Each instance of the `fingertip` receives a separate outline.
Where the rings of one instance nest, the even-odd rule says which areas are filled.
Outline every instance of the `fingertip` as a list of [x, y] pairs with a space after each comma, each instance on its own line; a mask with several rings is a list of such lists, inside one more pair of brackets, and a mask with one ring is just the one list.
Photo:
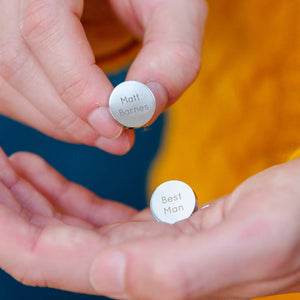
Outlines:
[[136, 58], [129, 69], [127, 79], [130, 80], [138, 80], [142, 82], [148, 82], [153, 81], [161, 83], [167, 92], [169, 105], [175, 102], [181, 95], [192, 83], [199, 74], [201, 63], [201, 52], [207, 11], [207, 7], [204, 0], [180, 1], [165, 1], [164, 5], [158, 5], [160, 9], [155, 9], [151, 15], [146, 19], [143, 46]]
[[123, 129], [113, 118], [108, 107], [100, 107], [91, 112], [88, 118], [88, 123], [102, 136], [106, 138], [112, 139], [116, 139], [117, 138], [122, 134], [123, 130]]
[[158, 117], [166, 108], [168, 103], [168, 99], [169, 99], [168, 93], [166, 89], [162, 84], [157, 82], [151, 81], [146, 84], [146, 86], [150, 89], [153, 94], [155, 98], [156, 103], [156, 107], [155, 112], [153, 116], [146, 126], [147, 126], [153, 123]]
[[102, 136], [96, 140], [95, 145], [97, 147], [100, 149], [115, 155], [123, 155], [127, 153], [132, 147], [134, 143], [135, 138], [134, 131], [130, 130], [124, 130], [124, 131], [118, 138], [114, 139], [110, 139]]
[[43, 165], [47, 165], [46, 161], [41, 157], [36, 154], [29, 152], [21, 151], [13, 153], [9, 157], [9, 159], [14, 168], [19, 172], [21, 170], [23, 170], [29, 168], [33, 166]]

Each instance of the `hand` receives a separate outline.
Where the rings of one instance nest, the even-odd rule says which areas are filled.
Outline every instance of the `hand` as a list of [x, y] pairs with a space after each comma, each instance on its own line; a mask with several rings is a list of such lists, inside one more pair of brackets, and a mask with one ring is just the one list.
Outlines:
[[160, 235], [161, 228], [165, 228], [164, 233], [172, 233], [173, 229], [166, 225], [155, 222], [148, 209], [140, 213], [134, 209], [119, 203], [102, 199], [79, 185], [69, 182], [39, 157], [30, 153], [17, 153], [8, 158], [0, 147], [0, 267], [21, 282], [28, 285], [39, 286], [45, 286], [78, 292], [97, 294], [90, 282], [89, 270], [99, 252], [107, 247], [124, 241], [128, 241], [147, 236], [149, 230], [149, 236]]
[[[189, 219], [169, 226], [153, 224], [145, 232], [147, 236], [124, 242], [102, 251], [94, 261], [90, 271], [90, 279], [95, 290], [102, 294], [120, 299], [228, 299], [245, 299], [283, 293], [300, 292], [300, 183], [300, 158], [285, 164], [275, 166], [250, 178], [229, 195], [211, 202], [209, 206], [200, 210]], [[142, 222], [129, 232], [131, 240], [148, 223]], [[157, 226], [161, 226], [160, 233], [157, 236]]]
[[232, 194], [212, 202], [209, 207], [198, 211], [190, 219], [171, 225], [155, 222], [148, 209], [139, 213], [124, 205], [110, 201], [100, 199], [82, 187], [69, 182], [38, 157], [28, 153], [17, 153], [8, 160], [2, 151], [0, 157], [0, 267], [25, 284], [51, 287], [84, 293], [98, 294], [127, 299], [232, 299], [243, 299], [285, 292], [299, 291], [300, 264], [299, 253], [299, 199], [300, 191], [298, 179], [300, 175], [300, 160], [274, 167], [249, 179], [235, 190]]
[[[108, 107], [108, 98], [113, 88], [107, 77], [95, 63], [95, 58], [87, 39], [80, 20], [83, 10], [84, 0], [51, 1], [37, 0], [0, 0], [1, 9], [0, 26], [0, 113], [25, 123], [55, 138], [70, 142], [82, 143], [95, 146], [115, 154], [123, 154], [130, 149], [134, 141], [134, 133], [121, 128], [111, 117]], [[124, 1], [110, 1], [111, 5], [126, 25], [144, 41], [144, 46], [130, 69], [127, 79], [132, 79], [147, 83], [157, 98], [157, 110], [152, 122], [166, 106], [176, 100], [193, 80], [199, 69], [202, 38], [206, 13], [205, 1], [165, 0]], [[105, 0], [103, 5], [108, 5]]]

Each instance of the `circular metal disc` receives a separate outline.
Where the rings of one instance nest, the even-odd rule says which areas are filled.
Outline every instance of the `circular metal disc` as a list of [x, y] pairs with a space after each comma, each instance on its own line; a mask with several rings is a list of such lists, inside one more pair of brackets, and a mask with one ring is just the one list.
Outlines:
[[198, 203], [194, 191], [185, 183], [181, 181], [176, 180], [172, 180], [164, 183], [157, 187], [157, 188], [152, 195], [150, 203], [150, 207], [153, 215], [157, 221], [166, 223], [173, 224], [179, 221], [189, 218], [198, 206]]
[[126, 81], [116, 86], [111, 95], [109, 101], [109, 105], [111, 113], [115, 120], [119, 122], [122, 125], [127, 128], [138, 128], [143, 126], [148, 123], [151, 119], [155, 111], [156, 105], [155, 97], [149, 88], [145, 84], [135, 81]]

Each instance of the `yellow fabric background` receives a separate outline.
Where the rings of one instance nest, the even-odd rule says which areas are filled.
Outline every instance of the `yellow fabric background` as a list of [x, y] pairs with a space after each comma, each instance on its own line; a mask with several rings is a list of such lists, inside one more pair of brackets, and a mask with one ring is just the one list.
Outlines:
[[110, 73], [118, 72], [123, 68], [127, 68], [134, 56], [136, 56], [142, 44], [126, 28], [118, 19], [112, 9], [108, 1], [89, 0], [84, 2], [84, 12], [81, 21], [85, 29], [86, 35], [92, 47], [95, 56], [96, 62], [105, 72]]
[[[300, 75], [300, 42], [299, 38], [300, 2], [291, 0], [250, 0], [246, 1], [236, 0], [210, 0], [209, 3], [210, 9], [205, 38], [202, 69], [198, 78], [177, 103], [169, 111], [168, 124], [165, 132], [161, 151], [153, 166], [149, 180], [149, 193], [165, 180], [178, 179], [185, 181], [193, 187], [201, 204], [231, 192], [236, 186], [250, 176], [270, 166], [283, 162], [300, 155], [300, 99], [299, 95]], [[300, 299], [300, 294], [275, 296], [267, 299]]]

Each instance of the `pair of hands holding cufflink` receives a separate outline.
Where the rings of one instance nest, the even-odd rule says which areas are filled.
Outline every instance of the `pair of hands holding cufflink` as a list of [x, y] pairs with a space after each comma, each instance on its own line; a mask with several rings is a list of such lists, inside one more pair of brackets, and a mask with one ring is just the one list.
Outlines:
[[[18, 153], [9, 158], [1, 150], [0, 157], [0, 267], [25, 284], [51, 287], [84, 293], [99, 294], [122, 299], [245, 299], [252, 297], [299, 290], [299, 201], [300, 191], [298, 180], [300, 164], [298, 160], [265, 171], [246, 181], [231, 194], [213, 202], [206, 208], [195, 213], [187, 220], [171, 225], [156, 222], [148, 209], [141, 212], [112, 201], [101, 199], [82, 187], [66, 180], [39, 157], [28, 153]], [[53, 1], [37, 0], [0, 0], [2, 11], [0, 21], [0, 113], [33, 127], [50, 136], [69, 142], [92, 145], [114, 154], [125, 154], [134, 143], [134, 131], [125, 130], [112, 118], [108, 109], [108, 99], [113, 87], [103, 72], [95, 63], [95, 59], [80, 20], [83, 10], [84, 0]], [[152, 121], [167, 107], [174, 102], [195, 78], [199, 70], [202, 39], [207, 9], [203, 0], [182, 0], [122, 1], [112, 0], [105, 3], [134, 34], [143, 40], [143, 46], [128, 73], [127, 80], [137, 80], [147, 84], [155, 96], [158, 105]]]

